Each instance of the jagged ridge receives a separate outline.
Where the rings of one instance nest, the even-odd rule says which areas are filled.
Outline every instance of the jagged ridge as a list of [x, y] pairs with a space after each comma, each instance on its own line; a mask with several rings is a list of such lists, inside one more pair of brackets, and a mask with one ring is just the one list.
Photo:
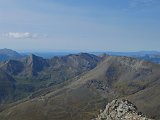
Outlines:
[[114, 100], [110, 103], [107, 104], [105, 109], [103, 110], [105, 111], [100, 110], [100, 113], [97, 118], [91, 120], [152, 120], [148, 118], [143, 115], [139, 112], [137, 112], [137, 107], [127, 100], [123, 99], [124, 100], [116, 99]]

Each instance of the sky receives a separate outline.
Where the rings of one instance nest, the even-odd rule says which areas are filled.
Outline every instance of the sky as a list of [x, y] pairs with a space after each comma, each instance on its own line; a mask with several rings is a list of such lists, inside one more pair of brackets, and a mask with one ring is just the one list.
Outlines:
[[0, 48], [8, 48], [20, 51], [74, 51], [137, 51], [146, 50], [148, 51], [153, 50], [160, 51], [160, 0], [0, 0]]

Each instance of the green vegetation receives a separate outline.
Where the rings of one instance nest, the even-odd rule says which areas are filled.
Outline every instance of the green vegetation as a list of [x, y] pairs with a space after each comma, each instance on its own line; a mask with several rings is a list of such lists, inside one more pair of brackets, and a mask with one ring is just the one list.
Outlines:
[[[33, 93], [27, 98], [8, 105], [1, 110], [0, 117], [1, 120], [56, 120], [88, 120], [96, 117], [100, 109], [103, 109], [106, 104], [116, 98], [127, 98], [137, 106], [139, 110], [151, 118], [154, 118], [158, 120], [160, 115], [158, 110], [160, 105], [159, 101], [160, 99], [160, 93], [159, 89], [160, 85], [160, 65], [151, 63], [136, 59], [127, 57], [118, 57], [112, 56], [98, 57], [87, 54], [81, 54], [77, 55], [71, 55], [63, 57], [57, 57], [48, 61], [53, 61], [45, 67], [40, 71], [36, 72], [35, 71], [36, 75], [30, 75], [27, 79], [23, 79], [24, 71], [19, 74], [13, 77], [17, 80], [16, 84], [17, 88], [17, 94], [26, 96], [30, 93]], [[54, 76], [58, 82], [51, 84]], [[48, 72], [51, 76], [49, 78], [47, 75]], [[22, 93], [25, 91], [25, 94]]]

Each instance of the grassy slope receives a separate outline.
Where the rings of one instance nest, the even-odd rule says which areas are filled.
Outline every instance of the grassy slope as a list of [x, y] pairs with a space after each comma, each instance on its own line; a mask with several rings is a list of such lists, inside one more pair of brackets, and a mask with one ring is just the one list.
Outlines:
[[60, 88], [55, 89], [44, 95], [39, 95], [34, 98], [18, 104], [7, 109], [0, 113], [0, 119], [3, 120], [47, 120], [88, 120], [95, 117], [98, 112], [100, 108], [102, 108], [109, 102], [113, 99], [117, 97], [126, 97], [128, 96], [130, 100], [136, 104], [141, 111], [145, 113], [149, 116], [158, 118], [159, 110], [159, 87], [158, 85], [160, 81], [160, 74], [159, 76], [160, 69], [159, 65], [146, 62], [139, 60], [134, 59], [125, 57], [108, 57], [95, 68], [79, 78], [79, 79], [74, 80]]
[[149, 116], [153, 118], [154, 119], [155, 119], [159, 120], [160, 118], [160, 102], [159, 104], [160, 98], [160, 84], [158, 84], [154, 86], [144, 90], [132, 95], [128, 96], [127, 95], [127, 99], [128, 99], [134, 103], [135, 103], [136, 107], [137, 105], [139, 109], [139, 111], [143, 111], [144, 114]]
[[15, 81], [10, 75], [5, 72], [1, 70], [0, 71], [0, 102], [2, 103], [11, 101], [13, 98], [12, 94], [14, 94], [15, 86]]

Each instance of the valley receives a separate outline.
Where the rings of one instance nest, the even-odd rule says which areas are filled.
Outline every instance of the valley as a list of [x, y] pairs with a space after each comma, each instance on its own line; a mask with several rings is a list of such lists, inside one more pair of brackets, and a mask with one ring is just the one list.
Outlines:
[[[92, 54], [84, 53], [74, 54], [58, 57], [54, 57], [50, 59], [46, 59], [33, 55], [31, 55], [25, 58], [17, 60], [10, 60], [0, 63], [1, 74], [4, 74], [1, 78], [1, 86], [6, 87], [0, 90], [1, 107], [0, 118], [2, 120], [55, 120], [83, 120], [87, 120], [95, 118], [98, 114], [100, 109], [104, 108], [106, 104], [117, 98], [123, 98], [129, 100], [136, 105], [139, 110], [150, 118], [158, 120], [160, 115], [159, 113], [160, 103], [159, 104], [160, 96], [159, 97], [160, 91], [159, 92], [160, 83], [160, 65], [158, 64], [134, 58], [122, 56], [113, 56], [107, 55], [97, 56]], [[5, 92], [5, 96], [1, 93]], [[5, 80], [7, 82], [2, 82]]]

